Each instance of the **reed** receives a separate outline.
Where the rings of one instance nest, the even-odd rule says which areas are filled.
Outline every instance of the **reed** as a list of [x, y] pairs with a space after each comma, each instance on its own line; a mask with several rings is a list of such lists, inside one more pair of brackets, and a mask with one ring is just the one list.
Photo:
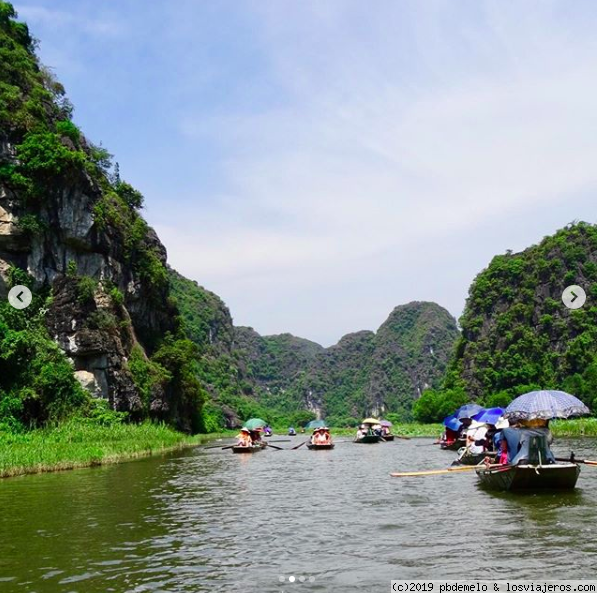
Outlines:
[[124, 423], [105, 426], [80, 420], [73, 420], [50, 429], [36, 430], [20, 433], [0, 432], [0, 477], [5, 477], [94, 466], [118, 462], [198, 445], [223, 435], [212, 434], [190, 436], [176, 431], [162, 424], [151, 423], [131, 424]]
[[551, 422], [550, 425], [554, 437], [597, 437], [597, 418], [577, 418], [579, 419], [561, 420], [556, 420]]

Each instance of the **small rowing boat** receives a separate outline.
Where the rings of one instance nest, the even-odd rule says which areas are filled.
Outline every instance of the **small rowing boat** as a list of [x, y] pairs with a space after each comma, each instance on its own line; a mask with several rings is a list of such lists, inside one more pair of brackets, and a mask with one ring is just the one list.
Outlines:
[[465, 441], [460, 439], [456, 439], [456, 440], [448, 442], [444, 441], [440, 441], [440, 448], [443, 450], [447, 450], [458, 451], [465, 443]]
[[238, 454], [250, 454], [255, 453], [263, 449], [267, 446], [266, 444], [260, 445], [262, 444], [255, 444], [250, 446], [239, 446], [239, 445], [232, 447], [233, 453]]
[[380, 441], [381, 437], [377, 435], [366, 435], [354, 440], [355, 443], [366, 444], [370, 444], [377, 443]]
[[574, 490], [581, 469], [577, 463], [555, 463], [543, 465], [521, 465], [486, 468], [481, 466], [475, 470], [482, 486], [490, 490], [509, 491], [532, 491], [555, 490]]
[[383, 439], [383, 440], [388, 442], [390, 441], [394, 441], [395, 437], [395, 435], [391, 434], [385, 434], [387, 435], [382, 435]]
[[329, 450], [333, 449], [335, 445], [333, 443], [330, 443], [326, 444], [307, 444], [308, 449], [313, 450]]

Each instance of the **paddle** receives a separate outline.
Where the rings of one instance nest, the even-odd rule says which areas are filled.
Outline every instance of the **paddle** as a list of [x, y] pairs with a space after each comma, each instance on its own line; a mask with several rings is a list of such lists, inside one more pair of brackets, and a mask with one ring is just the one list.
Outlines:
[[407, 440], [409, 440], [413, 437], [402, 435], [393, 435], [397, 438]]
[[229, 446], [221, 447], [222, 450], [230, 449], [236, 446], [237, 445], [231, 445]]
[[589, 460], [580, 460], [573, 457], [575, 456], [571, 456], [571, 458], [555, 458], [556, 461], [575, 463], [579, 463], [589, 465], [597, 466], [597, 461]]
[[286, 450], [283, 448], [272, 445], [268, 442], [267, 445], [268, 449], [270, 447], [277, 450]]
[[221, 445], [214, 445], [216, 446], [212, 446], [204, 447], [205, 450], [210, 449], [221, 448]]
[[289, 439], [285, 440], [275, 440], [273, 441], [269, 440], [266, 442], [271, 443], [278, 443], [293, 442]]
[[414, 446], [416, 447], [421, 447], [434, 445], [439, 445], [440, 443], [441, 442], [437, 441], [432, 443], [418, 444]]
[[309, 441], [304, 441], [298, 445], [291, 448], [291, 450], [296, 450], [298, 449], [307, 443]]
[[509, 466], [498, 464], [492, 464], [490, 465], [466, 466], [449, 468], [440, 470], [434, 470], [407, 472], [394, 472], [389, 475], [393, 477], [422, 477], [432, 475], [443, 475], [452, 473], [456, 473], [475, 470], [478, 469], [493, 469], [498, 468], [507, 469]]

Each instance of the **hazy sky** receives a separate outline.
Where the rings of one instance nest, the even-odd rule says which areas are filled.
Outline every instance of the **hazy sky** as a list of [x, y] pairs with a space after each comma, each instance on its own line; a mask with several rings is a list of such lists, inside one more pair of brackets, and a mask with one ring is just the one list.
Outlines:
[[576, 218], [595, 222], [597, 173], [597, 3], [590, 1], [460, 1], [238, 0], [33, 0], [14, 4], [40, 41], [41, 58], [57, 72], [75, 106], [75, 120], [94, 143], [102, 142], [120, 164], [121, 176], [145, 193], [147, 217], [165, 243], [172, 267], [222, 296], [238, 324], [250, 325], [262, 333], [290, 332], [329, 345], [349, 331], [377, 328], [394, 306], [413, 300], [434, 300], [460, 316], [471, 280], [498, 252], [523, 249]]

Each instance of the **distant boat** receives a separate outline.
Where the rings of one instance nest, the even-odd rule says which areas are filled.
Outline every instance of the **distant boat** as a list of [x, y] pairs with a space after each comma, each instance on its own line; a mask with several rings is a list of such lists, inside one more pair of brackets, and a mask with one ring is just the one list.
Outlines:
[[330, 450], [334, 448], [336, 446], [332, 443], [328, 443], [330, 444], [307, 444], [308, 449], [313, 450]]
[[354, 443], [367, 444], [371, 444], [380, 442], [381, 438], [380, 436], [373, 434], [369, 434], [371, 435], [366, 435], [359, 438], [355, 439]]
[[232, 452], [235, 454], [250, 454], [255, 453], [265, 448], [265, 445], [252, 445], [250, 446], [236, 446], [232, 447]]

